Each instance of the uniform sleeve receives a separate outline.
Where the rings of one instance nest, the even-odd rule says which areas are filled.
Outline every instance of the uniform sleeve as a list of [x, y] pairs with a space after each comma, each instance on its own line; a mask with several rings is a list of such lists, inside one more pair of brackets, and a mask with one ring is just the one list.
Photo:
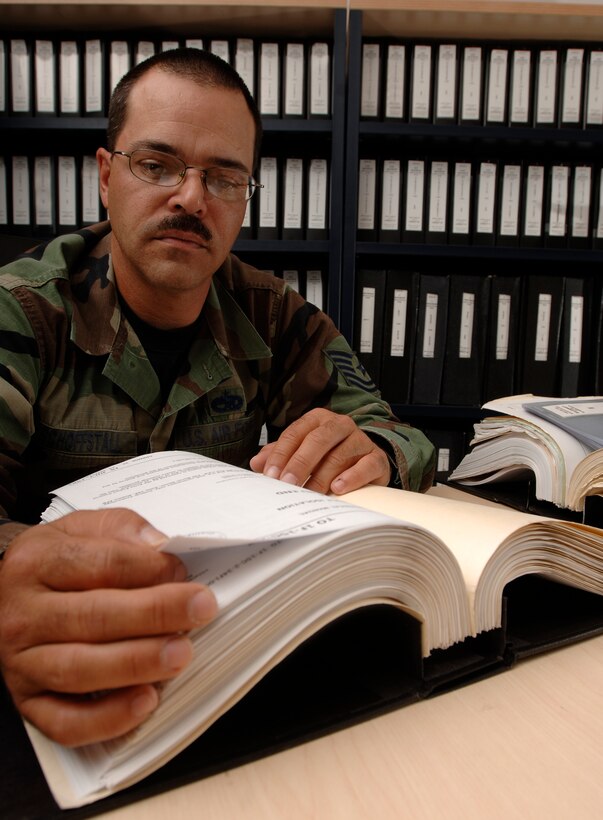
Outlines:
[[295, 294], [286, 292], [275, 342], [272, 380], [273, 384], [268, 414], [270, 439], [275, 439], [286, 426], [312, 408], [321, 407], [350, 416], [373, 440], [387, 452], [393, 467], [392, 484], [405, 489], [425, 492], [433, 483], [435, 468], [435, 448], [421, 431], [397, 419], [351, 348], [327, 316]]

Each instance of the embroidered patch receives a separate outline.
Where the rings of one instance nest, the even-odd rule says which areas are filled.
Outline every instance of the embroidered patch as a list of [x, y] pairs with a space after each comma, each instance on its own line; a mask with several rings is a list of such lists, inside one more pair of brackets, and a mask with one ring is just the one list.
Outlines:
[[348, 385], [358, 387], [361, 389], [372, 392], [377, 391], [377, 387], [355, 354], [351, 351], [345, 351], [327, 350], [327, 354]]
[[211, 408], [214, 412], [219, 413], [235, 412], [240, 410], [243, 405], [243, 399], [241, 395], [230, 393], [225, 393], [213, 399], [210, 403]]

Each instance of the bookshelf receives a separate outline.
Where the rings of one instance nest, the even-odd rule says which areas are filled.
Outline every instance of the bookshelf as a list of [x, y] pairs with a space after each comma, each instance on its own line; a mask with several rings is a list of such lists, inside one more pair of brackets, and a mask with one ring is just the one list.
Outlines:
[[[599, 270], [603, 259], [600, 243], [593, 241], [593, 224], [586, 242], [575, 242], [568, 236], [556, 243], [543, 222], [543, 237], [531, 246], [520, 241], [500, 243], [501, 236], [484, 244], [471, 235], [452, 244], [450, 226], [444, 239], [427, 238], [427, 205], [424, 213], [423, 236], [404, 233], [405, 177], [407, 160], [422, 160], [426, 174], [433, 161], [448, 160], [449, 178], [455, 161], [468, 161], [473, 167], [473, 187], [479, 163], [494, 161], [500, 173], [507, 165], [569, 166], [571, 175], [584, 166], [592, 167], [591, 219], [596, 208], [600, 178], [603, 128], [584, 127], [583, 120], [572, 128], [556, 120], [552, 127], [535, 127], [531, 112], [529, 121], [522, 125], [510, 124], [506, 113], [501, 123], [486, 123], [483, 115], [475, 123], [461, 122], [457, 113], [448, 121], [435, 118], [436, 57], [440, 45], [456, 44], [459, 51], [463, 46], [481, 45], [485, 58], [494, 47], [532, 51], [533, 66], [541, 51], [558, 49], [560, 61], [567, 48], [584, 48], [585, 53], [603, 47], [603, 6], [586, 3], [487, 2], [428, 0], [378, 0], [374, 2], [351, 2], [348, 32], [349, 56], [346, 138], [346, 187], [358, 196], [346, 195], [344, 210], [343, 265], [344, 275], [341, 302], [341, 329], [361, 350], [364, 317], [360, 318], [366, 271], [406, 270], [431, 275], [453, 276], [463, 273], [477, 278], [515, 274], [524, 280], [537, 274], [559, 283], [568, 274], [586, 280], [594, 314], [600, 302]], [[406, 45], [406, 110], [401, 118], [385, 117], [383, 97], [377, 115], [362, 114], [364, 44], [380, 44], [380, 61], [388, 44]], [[397, 413], [436, 438], [439, 433], [451, 435], [465, 447], [482, 401], [445, 403], [440, 400], [392, 402]], [[379, 218], [381, 160], [400, 160], [400, 234], [381, 232]], [[417, 44], [431, 45], [431, 111], [423, 122], [409, 114], [412, 77], [411, 49]], [[376, 159], [377, 183], [374, 230], [360, 232], [358, 200], [365, 196], [359, 161], [367, 157]], [[388, 345], [387, 317], [374, 320], [376, 344]], [[588, 342], [593, 357], [600, 344], [595, 342], [596, 316]], [[596, 392], [594, 359], [587, 392]], [[381, 383], [382, 392], [389, 399], [390, 384]], [[487, 66], [483, 65], [482, 89], [486, 88]], [[530, 392], [518, 383], [512, 392]], [[385, 82], [385, 65], [380, 63], [381, 80]], [[429, 179], [426, 175], [424, 192], [427, 197]], [[460, 67], [456, 87], [460, 94]], [[523, 347], [528, 335], [523, 330]], [[495, 396], [483, 395], [482, 402]]]
[[[324, 117], [287, 117], [280, 115], [263, 118], [264, 132], [263, 155], [277, 154], [280, 162], [303, 151], [304, 161], [316, 155], [328, 161], [330, 221], [325, 238], [273, 239], [239, 238], [234, 250], [242, 258], [261, 268], [281, 272], [290, 268], [321, 271], [323, 275], [323, 309], [338, 320], [341, 285], [341, 253], [343, 185], [346, 22], [345, 3], [336, 1], [325, 4], [307, 0], [287, 7], [270, 1], [252, 5], [246, 2], [161, 4], [157, 2], [93, 3], [0, 3], [0, 39], [7, 43], [13, 38], [22, 38], [30, 43], [42, 38], [57, 43], [66, 38], [81, 41], [96, 36], [106, 44], [120, 38], [131, 42], [144, 38], [155, 41], [203, 38], [205, 48], [212, 39], [228, 40], [232, 52], [237, 37], [252, 38], [256, 49], [269, 38], [283, 47], [290, 42], [303, 43], [328, 42], [330, 50], [330, 113]], [[92, 156], [99, 145], [103, 144], [106, 125], [106, 110], [99, 116], [14, 115], [9, 103], [0, 115], [0, 130], [3, 134], [0, 156], [10, 158], [16, 153], [32, 158], [40, 154]], [[0, 229], [0, 263], [5, 261], [45, 236], [26, 226], [17, 228], [10, 221]]]

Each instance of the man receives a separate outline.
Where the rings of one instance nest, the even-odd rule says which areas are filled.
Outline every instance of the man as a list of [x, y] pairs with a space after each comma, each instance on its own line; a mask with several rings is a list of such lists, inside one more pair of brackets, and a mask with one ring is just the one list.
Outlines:
[[[251, 176], [258, 155], [262, 124], [247, 90], [231, 67], [204, 51], [165, 51], [132, 70], [115, 89], [109, 114], [108, 147], [97, 150], [101, 195], [112, 221], [71, 236], [61, 237], [0, 271], [0, 517], [0, 539], [9, 546], [0, 567], [0, 662], [6, 683], [21, 713], [59, 743], [77, 745], [118, 736], [139, 724], [158, 705], [157, 683], [175, 676], [190, 661], [191, 645], [185, 633], [213, 618], [217, 606], [210, 591], [199, 584], [183, 584], [184, 570], [177, 560], [158, 551], [165, 537], [127, 510], [74, 513], [52, 524], [36, 525], [52, 487], [138, 453], [168, 449], [194, 450], [323, 492], [343, 493], [369, 483], [424, 490], [432, 479], [432, 448], [422, 434], [395, 420], [331, 321], [279, 281], [244, 264], [230, 254], [255, 184]], [[258, 451], [260, 430], [266, 423], [271, 442]]]

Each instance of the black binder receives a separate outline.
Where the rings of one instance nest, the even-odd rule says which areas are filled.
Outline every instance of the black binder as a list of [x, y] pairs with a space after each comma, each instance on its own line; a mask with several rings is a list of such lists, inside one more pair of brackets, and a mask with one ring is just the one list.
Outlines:
[[304, 235], [305, 214], [304, 210], [306, 197], [305, 188], [305, 170], [303, 157], [287, 157], [284, 161], [282, 170], [283, 176], [281, 185], [282, 193], [281, 208], [282, 212], [281, 225], [281, 238], [286, 239], [302, 239]]
[[58, 57], [59, 95], [58, 104], [58, 109], [61, 116], [80, 116], [82, 111], [82, 78], [83, 72], [80, 45], [77, 40], [61, 40]]
[[34, 108], [33, 99], [33, 69], [32, 44], [28, 39], [20, 38], [12, 38], [10, 42], [9, 69], [10, 104], [10, 116], [31, 116]]
[[383, 103], [383, 119], [388, 120], [406, 121], [408, 117], [408, 47], [404, 44], [392, 43], [387, 46], [386, 53], [384, 98]]
[[520, 245], [527, 247], [539, 247], [544, 245], [544, 221], [547, 168], [541, 164], [529, 164], [524, 173], [524, 180], [522, 202], [522, 225], [520, 239]]
[[558, 122], [559, 80], [559, 54], [557, 49], [551, 48], [544, 48], [539, 51], [535, 70], [534, 111], [534, 126], [552, 128], [557, 126]]
[[273, 156], [265, 156], [260, 159], [258, 182], [264, 185], [253, 195], [259, 199], [255, 204], [257, 221], [256, 235], [258, 239], [279, 239], [279, 223], [281, 191], [281, 183], [279, 171], [280, 159]]
[[309, 118], [325, 118], [331, 116], [331, 56], [329, 42], [318, 41], [311, 44], [308, 55], [307, 98], [307, 110]]
[[34, 46], [33, 64], [34, 70], [34, 92], [33, 111], [35, 115], [46, 116], [54, 116], [58, 113], [57, 94], [57, 59], [54, 41], [49, 39], [35, 39]]
[[362, 46], [361, 84], [360, 95], [360, 119], [379, 119], [381, 115], [381, 101], [382, 67], [381, 44], [377, 42], [365, 42]]
[[564, 53], [560, 87], [560, 104], [559, 121], [560, 127], [575, 128], [581, 128], [583, 124], [584, 82], [585, 48], [581, 47], [572, 47], [565, 49]]
[[589, 50], [587, 57], [586, 80], [586, 87], [584, 109], [584, 123], [587, 128], [599, 128], [603, 127], [603, 50], [594, 48]]
[[560, 343], [564, 283], [562, 277], [539, 275], [530, 275], [527, 279], [527, 285], [522, 300], [522, 365], [518, 392], [549, 396], [555, 395], [557, 383], [557, 365]]
[[409, 243], [419, 243], [425, 240], [425, 224], [427, 173], [425, 160], [419, 159], [410, 159], [406, 164], [403, 179], [402, 233], [402, 241]]
[[360, 361], [364, 366], [377, 386], [381, 385], [381, 361], [383, 334], [386, 272], [382, 270], [359, 269], [356, 274], [354, 325], [354, 349]]
[[245, 83], [252, 97], [255, 99], [256, 93], [256, 65], [255, 44], [253, 38], [246, 38], [240, 37], [236, 39], [234, 50], [234, 67]]
[[358, 189], [357, 228], [357, 241], [376, 241], [378, 234], [378, 161], [374, 158], [360, 158], [359, 163]]
[[379, 238], [380, 242], [399, 242], [401, 237], [401, 202], [402, 180], [402, 162], [398, 159], [384, 159], [380, 165], [380, 183]]
[[472, 125], [480, 125], [483, 119], [484, 73], [484, 51], [482, 47], [477, 45], [468, 45], [463, 47], [461, 60], [459, 90], [459, 120], [461, 124]]
[[401, 270], [387, 270], [383, 325], [384, 331], [380, 386], [386, 400], [392, 404], [410, 404], [412, 377], [417, 336], [417, 328], [420, 274], [416, 272]]
[[508, 121], [510, 126], [529, 127], [533, 121], [532, 108], [533, 86], [533, 55], [531, 50], [527, 48], [518, 48], [513, 50], [511, 59], [509, 91]]
[[427, 193], [426, 238], [427, 243], [446, 243], [448, 239], [448, 231], [451, 189], [449, 178], [449, 162], [440, 160], [432, 160], [429, 165], [429, 184]]
[[438, 123], [453, 123], [457, 121], [458, 111], [458, 81], [459, 77], [458, 58], [459, 47], [454, 43], [444, 43], [438, 45], [436, 55], [434, 103], [434, 121]]
[[520, 164], [510, 163], [505, 163], [502, 169], [499, 191], [497, 213], [498, 211], [498, 220], [496, 241], [499, 246], [518, 246], [520, 241], [522, 189], [522, 168]]
[[478, 166], [475, 183], [476, 187], [474, 199], [473, 232], [473, 243], [477, 245], [494, 245], [496, 238], [496, 216], [498, 193], [498, 176], [499, 170], [496, 162], [482, 161]]
[[559, 377], [558, 394], [563, 397], [574, 397], [590, 393], [593, 388], [591, 374], [595, 356], [595, 351], [592, 341], [595, 329], [593, 322], [593, 283], [591, 278], [567, 277], [564, 281], [564, 290], [561, 340], [559, 359]]
[[484, 118], [486, 125], [504, 125], [507, 121], [508, 99], [508, 73], [509, 52], [508, 48], [494, 47], [489, 50], [487, 61], [485, 89]]
[[55, 203], [56, 199], [55, 176], [55, 162], [53, 156], [46, 155], [33, 157], [33, 211], [36, 236], [40, 237], [53, 236], [56, 231], [56, 220]]
[[306, 197], [306, 228], [305, 235], [307, 239], [314, 239], [318, 240], [327, 239], [329, 234], [329, 190], [330, 186], [329, 167], [329, 161], [325, 158], [310, 158], [307, 164]]
[[306, 116], [306, 100], [307, 96], [306, 83], [307, 76], [306, 61], [306, 50], [303, 42], [289, 42], [284, 44], [282, 90], [282, 115], [286, 118], [302, 118]]
[[425, 430], [425, 434], [435, 447], [436, 455], [435, 481], [445, 483], [451, 473], [458, 465], [462, 459], [467, 448], [466, 435], [462, 430], [431, 428]]
[[568, 217], [570, 206], [570, 166], [563, 164], [554, 164], [548, 170], [548, 175], [545, 211], [544, 233], [545, 245], [549, 247], [566, 247], [568, 243]]
[[457, 161], [452, 165], [450, 187], [451, 191], [449, 213], [449, 221], [448, 240], [450, 244], [470, 244], [472, 236], [472, 223], [474, 188], [472, 162]]
[[572, 168], [571, 179], [570, 212], [568, 223], [568, 242], [570, 247], [587, 249], [591, 247], [593, 234], [593, 202], [594, 180], [593, 167], [589, 165], [579, 165]]
[[480, 406], [483, 401], [483, 384], [489, 304], [490, 279], [481, 275], [475, 275], [454, 273], [450, 275], [448, 307], [447, 333], [441, 394], [441, 404], [447, 405]]
[[60, 233], [70, 232], [78, 229], [78, 217], [80, 210], [81, 181], [79, 164], [75, 156], [58, 156], [57, 161], [57, 228]]
[[490, 292], [490, 305], [488, 321], [483, 402], [515, 394], [517, 385], [516, 376], [518, 367], [519, 347], [520, 310], [522, 289], [522, 281], [520, 276], [512, 275], [495, 275], [491, 277]]
[[281, 113], [281, 67], [280, 46], [279, 42], [262, 42], [259, 49], [258, 68], [257, 98], [258, 106], [262, 117], [279, 117]]
[[30, 235], [32, 220], [32, 175], [30, 158], [26, 155], [13, 155], [9, 162], [8, 187], [10, 201], [8, 210], [11, 215], [10, 231], [17, 235]]
[[433, 113], [433, 46], [429, 44], [423, 44], [417, 43], [412, 46], [410, 77], [410, 122], [431, 122]]
[[8, 91], [8, 77], [9, 73], [8, 68], [8, 58], [7, 43], [0, 37], [0, 115], [6, 115], [8, 111], [8, 102], [9, 98]]
[[84, 50], [84, 87], [83, 112], [84, 116], [99, 117], [106, 113], [107, 103], [106, 56], [104, 40], [97, 38], [90, 38], [85, 41]]
[[416, 343], [412, 390], [412, 404], [421, 404], [434, 405], [440, 403], [442, 377], [443, 373], [447, 331], [447, 322], [449, 279], [448, 275], [422, 274], [420, 280], [420, 289], [417, 338]]

